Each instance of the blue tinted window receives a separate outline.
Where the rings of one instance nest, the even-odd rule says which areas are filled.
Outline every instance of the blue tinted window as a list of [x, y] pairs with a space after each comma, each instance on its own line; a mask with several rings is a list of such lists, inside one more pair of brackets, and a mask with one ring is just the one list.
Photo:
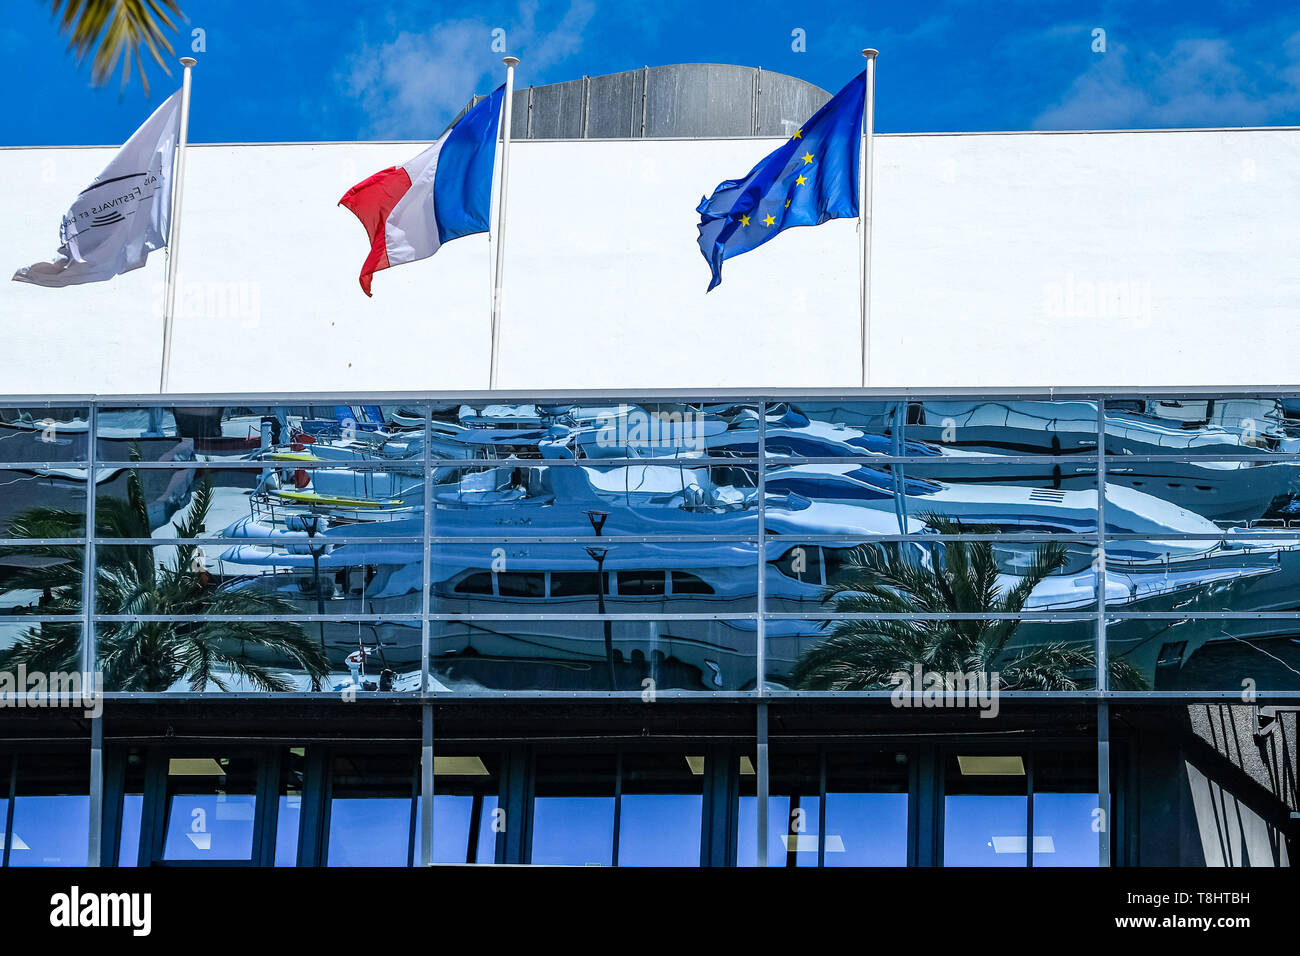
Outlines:
[[336, 756], [332, 763], [327, 858], [329, 866], [407, 866], [411, 860], [413, 815], [415, 808], [416, 759], [411, 754], [349, 754]]
[[89, 824], [89, 755], [48, 755], [24, 754], [17, 757], [17, 773], [9, 854], [9, 866], [83, 866], [87, 864]]
[[535, 795], [533, 813], [531, 861], [536, 864], [563, 865], [612, 865], [613, 859], [616, 760], [613, 755], [601, 756], [556, 754], [539, 756], [536, 761]]

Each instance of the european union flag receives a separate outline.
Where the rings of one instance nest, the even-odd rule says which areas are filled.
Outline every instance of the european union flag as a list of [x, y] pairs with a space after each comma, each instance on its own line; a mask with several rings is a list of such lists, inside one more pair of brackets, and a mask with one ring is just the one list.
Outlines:
[[720, 283], [723, 260], [756, 248], [788, 227], [819, 224], [833, 218], [856, 217], [859, 213], [859, 170], [866, 73], [853, 79], [784, 144], [757, 164], [744, 179], [724, 181], [696, 207], [701, 216], [698, 244], [712, 271], [710, 291]]

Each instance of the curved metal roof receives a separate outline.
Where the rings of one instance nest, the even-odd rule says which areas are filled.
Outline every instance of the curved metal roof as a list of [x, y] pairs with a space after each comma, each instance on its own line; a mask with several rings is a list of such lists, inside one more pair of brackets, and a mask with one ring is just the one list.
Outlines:
[[[729, 138], [757, 136], [786, 137], [830, 99], [830, 93], [803, 80], [759, 68], [722, 64], [690, 63], [652, 67], [515, 90], [511, 128], [513, 139]], [[476, 94], [460, 115], [484, 98]]]

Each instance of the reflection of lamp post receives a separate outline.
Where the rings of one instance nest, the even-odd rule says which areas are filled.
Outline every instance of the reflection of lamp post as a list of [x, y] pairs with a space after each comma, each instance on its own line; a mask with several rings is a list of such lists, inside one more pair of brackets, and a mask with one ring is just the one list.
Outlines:
[[[605, 577], [603, 566], [609, 548], [587, 547], [587, 552], [597, 563], [597, 582], [598, 610], [602, 617], [606, 614], [605, 593]], [[611, 691], [616, 689], [616, 680], [613, 655], [612, 634], [612, 622], [607, 619], [602, 620], [605, 650], [608, 670], [609, 687]], [[586, 514], [597, 537], [602, 536], [603, 529], [609, 513], [597, 510], [586, 510]]]
[[[603, 569], [604, 562], [609, 549], [597, 547], [587, 547], [586, 551], [597, 564], [597, 582], [598, 611], [603, 617], [606, 613], [605, 594], [605, 577]], [[612, 623], [606, 618], [602, 621], [604, 634], [604, 642], [609, 678], [609, 690], [616, 690], [616, 682], [613, 657], [612, 636]]]
[[304, 514], [290, 516], [286, 523], [290, 530], [300, 530], [305, 532], [309, 539], [308, 549], [313, 561], [313, 583], [317, 601], [317, 614], [323, 619], [318, 622], [321, 649], [325, 650], [324, 614], [325, 616], [324, 602], [320, 579], [320, 556], [324, 553], [326, 546], [313, 544], [315, 536], [327, 528], [327, 518], [317, 513], [312, 512]]

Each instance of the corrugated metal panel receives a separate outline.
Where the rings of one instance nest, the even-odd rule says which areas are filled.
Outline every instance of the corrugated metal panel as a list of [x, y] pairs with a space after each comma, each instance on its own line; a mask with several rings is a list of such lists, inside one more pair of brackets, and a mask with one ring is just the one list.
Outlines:
[[[722, 138], [752, 136], [787, 136], [829, 100], [831, 94], [803, 80], [755, 68], [721, 64], [679, 64], [641, 69], [516, 90], [512, 110], [512, 139], [634, 138], [647, 137]], [[483, 98], [475, 95], [470, 105]]]
[[[541, 139], [573, 139], [582, 137], [583, 80], [576, 80], [533, 88], [532, 125], [528, 138]], [[513, 123], [512, 135], [520, 135], [518, 124]], [[514, 109], [519, 109], [518, 98]]]
[[783, 75], [764, 71], [761, 75], [762, 88], [757, 111], [758, 120], [756, 132], [760, 135], [785, 137], [791, 135], [796, 128], [807, 120], [831, 98], [831, 94], [813, 85]]
[[710, 138], [753, 136], [754, 69], [712, 64], [682, 64], [651, 69], [647, 101], [647, 137], [668, 136]]
[[643, 77], [641, 69], [591, 78], [590, 83], [587, 120], [587, 138], [627, 138], [640, 136], [640, 123]]

